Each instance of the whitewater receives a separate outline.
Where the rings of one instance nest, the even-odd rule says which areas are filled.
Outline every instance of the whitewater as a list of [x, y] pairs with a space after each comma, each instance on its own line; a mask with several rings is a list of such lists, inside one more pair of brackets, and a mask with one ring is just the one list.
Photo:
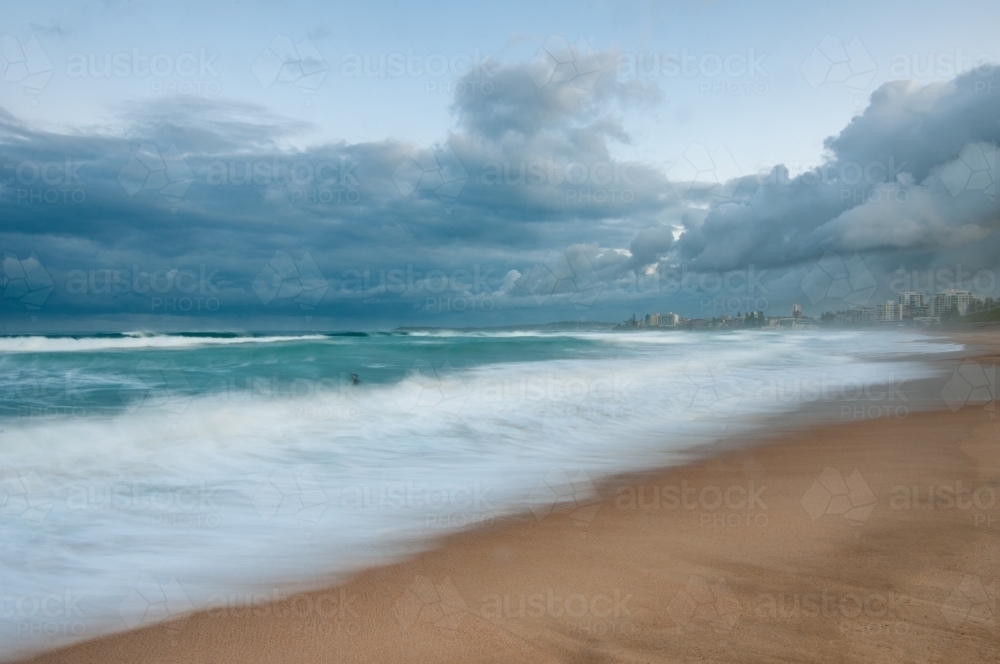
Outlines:
[[273, 598], [302, 584], [406, 555], [434, 536], [525, 510], [542, 519], [559, 502], [593, 503], [596, 482], [604, 475], [678, 463], [687, 451], [749, 430], [767, 418], [816, 401], [877, 401], [905, 409], [895, 385], [935, 374], [926, 357], [963, 349], [951, 341], [900, 330], [687, 333], [654, 331], [353, 333], [320, 335], [114, 335], [71, 337], [0, 337], [0, 526], [0, 656], [147, 624], [254, 595]]

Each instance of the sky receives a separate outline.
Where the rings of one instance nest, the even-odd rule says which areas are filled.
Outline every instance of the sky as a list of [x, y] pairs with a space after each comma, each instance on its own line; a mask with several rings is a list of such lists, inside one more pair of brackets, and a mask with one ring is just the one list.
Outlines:
[[1000, 138], [997, 3], [677, 2], [438, 3], [411, 7], [382, 2], [10, 3], [4, 9], [0, 96], [0, 248], [4, 253], [0, 332], [173, 330], [388, 329], [401, 325], [466, 326], [621, 320], [637, 312], [674, 311], [684, 316], [735, 315], [750, 309], [783, 316], [796, 302], [809, 314], [883, 302], [906, 290], [935, 292], [954, 287], [998, 297], [995, 146]]

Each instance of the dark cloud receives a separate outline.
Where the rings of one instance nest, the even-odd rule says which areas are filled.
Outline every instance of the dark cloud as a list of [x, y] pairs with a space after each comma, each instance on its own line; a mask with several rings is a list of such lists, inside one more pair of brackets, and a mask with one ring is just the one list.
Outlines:
[[765, 267], [788, 266], [815, 259], [827, 252], [889, 252], [962, 246], [993, 233], [997, 226], [997, 209], [992, 182], [996, 175], [995, 146], [1000, 140], [1000, 98], [996, 93], [1000, 75], [975, 71], [950, 82], [923, 86], [904, 81], [888, 82], [873, 94], [869, 107], [836, 136], [825, 141], [829, 154], [822, 166], [791, 178], [783, 166], [744, 179], [733, 198], [712, 204], [707, 214], [688, 218], [686, 232], [679, 240], [675, 258], [696, 268], [729, 269], [750, 263]]
[[474, 92], [457, 96], [453, 106], [458, 116], [460, 126], [470, 133], [491, 140], [497, 140], [509, 137], [527, 139], [540, 135], [554, 134], [570, 138], [574, 136], [585, 144], [579, 147], [597, 148], [606, 137], [625, 142], [630, 140], [620, 123], [609, 115], [609, 111], [656, 102], [658, 96], [655, 88], [643, 86], [635, 79], [623, 82], [615, 75], [615, 53], [589, 54], [591, 62], [582, 73], [560, 77], [559, 72], [539, 71], [546, 64], [537, 62], [527, 66], [500, 66], [490, 61], [464, 78], [466, 89]]
[[633, 266], [637, 268], [642, 268], [657, 262], [662, 256], [666, 254], [673, 244], [674, 240], [673, 234], [675, 230], [670, 226], [657, 226], [641, 230], [633, 240], [630, 246]]
[[[315, 129], [245, 104], [175, 99], [122, 109], [112, 127], [63, 134], [42, 131], [0, 109], [0, 148], [3, 154], [0, 247], [24, 261], [33, 251], [56, 285], [40, 311], [28, 311], [11, 297], [0, 301], [5, 317], [46, 316], [62, 325], [122, 321], [123, 326], [213, 325], [276, 329], [308, 316], [329, 327], [411, 324], [498, 324], [584, 317], [615, 319], [633, 311], [673, 309], [697, 316], [716, 295], [709, 279], [678, 281], [677, 275], [753, 271], [769, 306], [782, 307], [803, 297], [801, 281], [815, 263], [831, 252], [848, 260], [856, 253], [886, 295], [893, 271], [943, 268], [960, 263], [975, 269], [996, 269], [995, 145], [1000, 141], [1000, 76], [977, 71], [945, 84], [888, 83], [875, 93], [868, 109], [828, 142], [824, 165], [791, 178], [784, 167], [712, 186], [672, 183], [658, 167], [614, 159], [613, 144], [630, 142], [620, 119], [631, 105], [650, 102], [650, 93], [634, 82], [619, 80], [603, 66], [613, 54], [593, 54], [573, 76], [539, 75], [538, 64], [485, 66], [465, 77], [471, 91], [454, 100], [455, 130], [435, 145], [421, 146], [393, 140], [289, 149]], [[321, 273], [326, 288], [315, 301], [269, 293], [258, 277], [276, 259], [289, 294]], [[163, 310], [164, 299], [200, 295], [205, 275], [218, 308], [208, 311]], [[163, 284], [181, 281], [162, 293], [135, 285], [137, 276], [160, 275]], [[107, 274], [131, 285], [107, 289]]]

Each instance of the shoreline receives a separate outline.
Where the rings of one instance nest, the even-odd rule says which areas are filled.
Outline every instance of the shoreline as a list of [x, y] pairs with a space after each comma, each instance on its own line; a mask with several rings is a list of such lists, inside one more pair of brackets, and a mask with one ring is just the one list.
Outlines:
[[[735, 653], [752, 652], [757, 658], [839, 658], [898, 661], [900, 653], [920, 661], [925, 651], [984, 658], [997, 624], [987, 590], [1000, 563], [1000, 508], [994, 504], [1000, 480], [996, 419], [979, 405], [962, 408], [910, 413], [908, 417], [835, 424], [786, 415], [789, 425], [778, 433], [755, 432], [734, 445], [731, 439], [694, 451], [685, 464], [610, 478], [598, 483], [599, 502], [587, 498], [442, 537], [434, 548], [400, 562], [365, 570], [345, 581], [276, 601], [235, 598], [221, 608], [72, 645], [24, 661], [366, 661], [377, 659], [415, 661], [511, 661], [732, 659]], [[913, 494], [909, 508], [893, 509], [890, 500], [907, 502], [896, 487], [953, 489], [952, 507], [924, 512]], [[947, 335], [980, 349], [972, 356], [997, 361], [995, 335]], [[980, 503], [993, 494], [993, 506], [959, 507], [962, 486], [980, 491]], [[861, 563], [845, 570], [844, 555]], [[846, 487], [846, 495], [832, 496], [830, 488]], [[954, 579], [952, 568], [966, 570]], [[854, 598], [862, 599], [856, 616]]]

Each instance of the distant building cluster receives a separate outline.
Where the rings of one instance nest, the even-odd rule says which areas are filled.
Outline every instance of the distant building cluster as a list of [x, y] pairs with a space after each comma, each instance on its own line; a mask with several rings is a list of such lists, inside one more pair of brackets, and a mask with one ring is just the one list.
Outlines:
[[643, 328], [676, 328], [681, 326], [682, 320], [686, 321], [688, 319], [681, 319], [680, 315], [671, 312], [665, 313], [655, 313], [647, 314], [644, 319], [636, 318], [635, 314], [629, 319], [623, 322], [619, 327]]
[[671, 312], [665, 313], [654, 313], [646, 315], [644, 323], [646, 327], [676, 327], [681, 319], [678, 314]]
[[849, 323], [888, 324], [908, 321], [924, 324], [933, 324], [1000, 307], [1000, 302], [991, 298], [978, 298], [970, 291], [952, 289], [947, 291], [930, 295], [916, 292], [901, 292], [896, 301], [890, 301], [870, 307], [856, 307], [846, 311], [824, 313], [822, 320]]
[[629, 319], [621, 323], [617, 328], [649, 328], [672, 329], [758, 328], [767, 326], [772, 319], [768, 319], [763, 312], [756, 312], [740, 313], [736, 316], [725, 315], [709, 318], [683, 318], [674, 312], [646, 314], [644, 318], [637, 318], [635, 314]]
[[866, 307], [855, 307], [845, 311], [827, 312], [818, 318], [804, 317], [800, 304], [793, 304], [788, 317], [767, 317], [763, 311], [739, 313], [735, 316], [725, 315], [708, 318], [684, 318], [673, 312], [647, 314], [642, 318], [632, 317], [618, 325], [618, 329], [639, 328], [680, 329], [759, 328], [815, 329], [824, 324], [890, 325], [908, 322], [919, 324], [934, 324], [993, 309], [1000, 308], [1000, 301], [992, 298], [977, 298], [972, 292], [953, 289], [932, 295], [915, 292], [901, 292], [897, 299]]

